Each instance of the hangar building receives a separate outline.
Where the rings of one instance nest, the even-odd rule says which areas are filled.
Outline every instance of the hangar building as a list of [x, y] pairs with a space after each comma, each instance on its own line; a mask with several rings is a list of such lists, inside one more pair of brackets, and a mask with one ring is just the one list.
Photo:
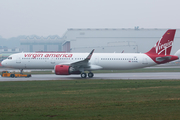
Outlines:
[[[119, 53], [122, 52], [129, 53], [127, 52], [137, 53], [141, 52], [143, 53], [149, 51], [162, 36], [167, 30], [168, 29], [140, 29], [136, 26], [135, 29], [123, 29], [125, 28], [119, 29], [72, 29], [68, 29], [62, 38], [63, 42], [62, 45], [63, 51], [72, 52], [89, 52], [93, 49], [95, 49], [95, 52], [115, 52]], [[173, 54], [178, 50], [180, 49], [180, 29], [177, 29], [176, 32], [173, 48], [171, 53]]]
[[59, 36], [55, 36], [51, 37], [53, 36], [46, 37], [48, 38], [35, 36], [31, 37], [27, 36], [25, 39], [21, 39], [20, 43], [20, 47], [21, 51], [26, 52], [31, 52], [44, 51], [42, 52], [46, 51], [44, 52], [48, 51], [51, 52], [58, 51], [62, 51], [62, 40]]

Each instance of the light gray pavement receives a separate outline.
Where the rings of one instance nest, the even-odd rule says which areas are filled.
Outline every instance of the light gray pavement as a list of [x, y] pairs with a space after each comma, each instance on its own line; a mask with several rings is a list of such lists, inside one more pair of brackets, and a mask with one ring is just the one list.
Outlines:
[[[121, 79], [130, 80], [137, 80], [135, 79], [144, 80], [154, 80], [158, 79], [167, 80], [175, 80], [180, 79], [180, 73], [178, 72], [158, 72], [154, 73], [95, 73], [93, 78], [90, 79], [101, 79], [103, 80], [108, 79], [123, 80]], [[28, 78], [8, 78], [0, 77], [0, 81], [30, 81], [47, 80], [78, 80], [83, 79], [79, 76], [81, 75], [63, 75], [47, 74], [39, 74], [37, 75], [32, 75], [32, 77]], [[85, 78], [88, 79], [90, 78]]]

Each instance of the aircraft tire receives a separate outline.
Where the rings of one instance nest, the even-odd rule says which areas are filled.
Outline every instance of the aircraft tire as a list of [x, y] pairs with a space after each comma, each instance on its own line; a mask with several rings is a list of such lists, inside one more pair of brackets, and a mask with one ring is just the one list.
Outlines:
[[28, 78], [32, 76], [30, 75], [29, 73], [27, 76]]
[[87, 76], [87, 74], [85, 73], [81, 73], [81, 78], [86, 78]]
[[16, 76], [13, 74], [11, 74], [10, 77], [14, 78]]
[[95, 75], [91, 72], [89, 72], [88, 75], [89, 78], [91, 78]]

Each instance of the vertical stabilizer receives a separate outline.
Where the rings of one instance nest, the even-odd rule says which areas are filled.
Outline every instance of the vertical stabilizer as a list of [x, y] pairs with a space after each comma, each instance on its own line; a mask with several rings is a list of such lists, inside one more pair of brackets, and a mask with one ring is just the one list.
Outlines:
[[176, 30], [177, 29], [170, 29], [166, 31], [166, 32], [162, 37], [155, 45], [150, 51], [145, 54], [163, 55], [170, 55], [171, 50], [173, 43], [174, 38]]

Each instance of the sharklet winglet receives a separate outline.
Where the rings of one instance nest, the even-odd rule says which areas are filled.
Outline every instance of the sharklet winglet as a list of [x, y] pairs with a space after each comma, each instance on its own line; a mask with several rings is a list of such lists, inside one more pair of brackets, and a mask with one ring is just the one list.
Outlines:
[[93, 49], [90, 54], [89, 54], [85, 60], [90, 60], [94, 51], [94, 49]]

